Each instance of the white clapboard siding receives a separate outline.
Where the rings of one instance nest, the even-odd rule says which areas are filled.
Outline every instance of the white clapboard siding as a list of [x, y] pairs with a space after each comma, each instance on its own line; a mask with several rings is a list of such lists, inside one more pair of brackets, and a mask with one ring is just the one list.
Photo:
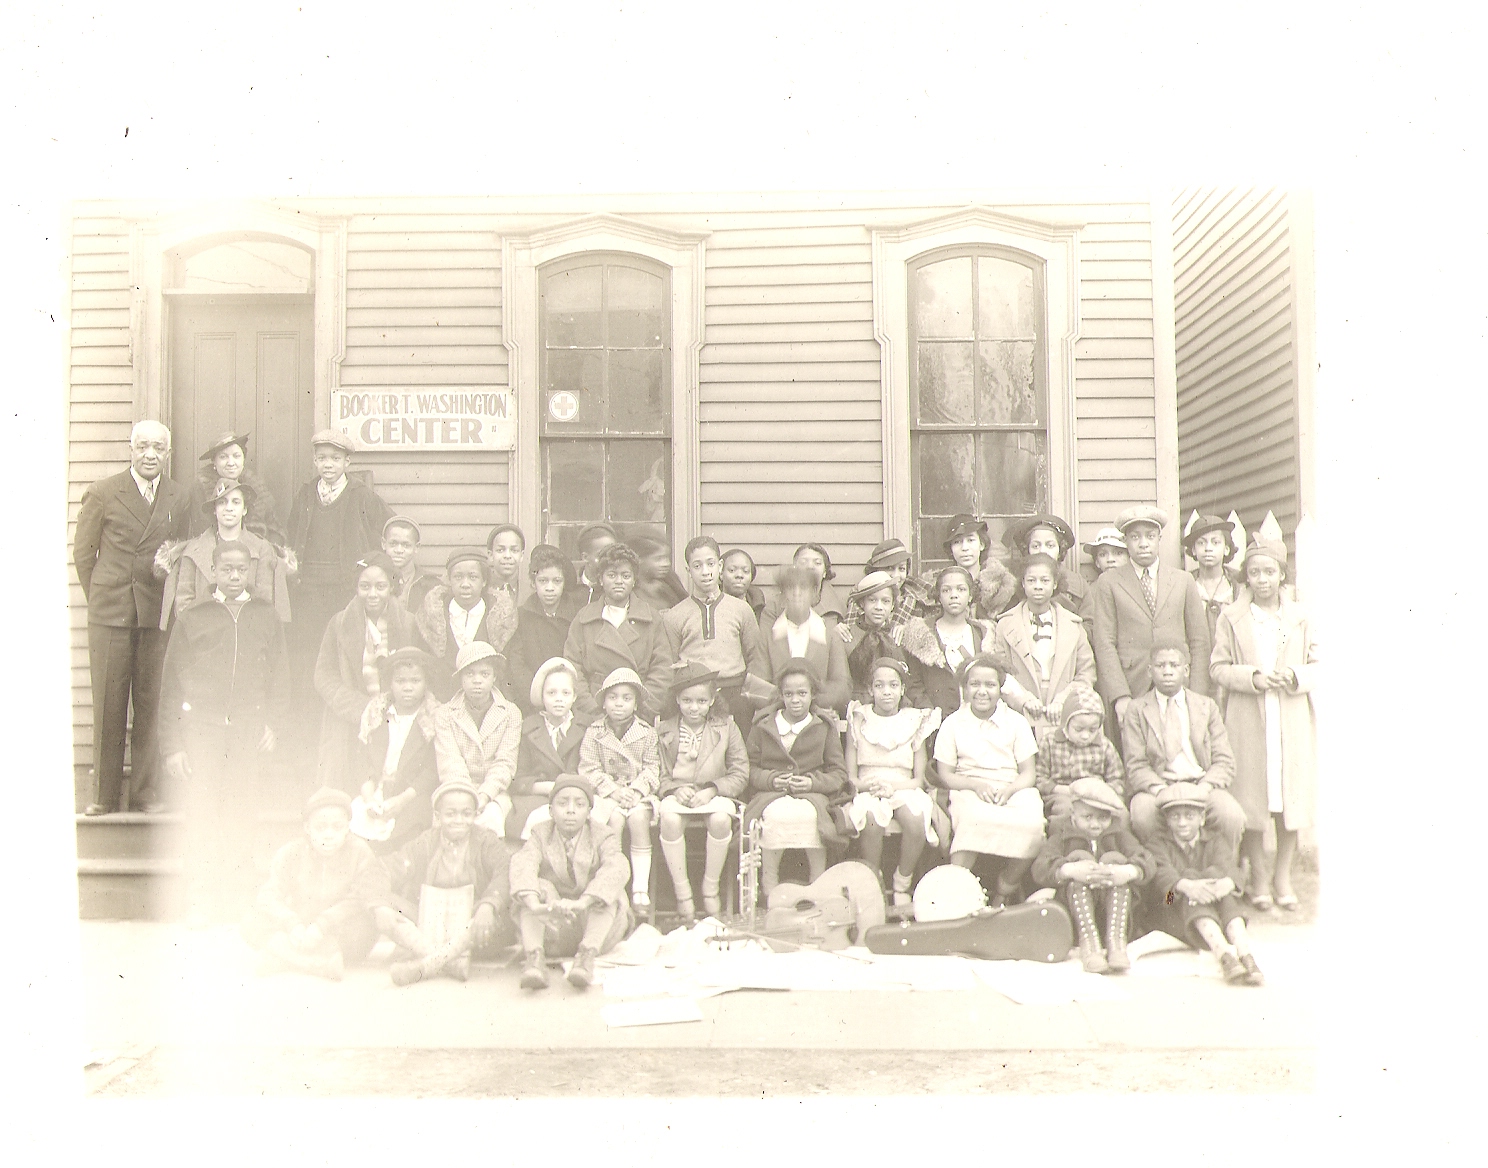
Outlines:
[[1191, 512], [1228, 514], [1233, 508], [1251, 531], [1270, 509], [1289, 534], [1299, 519], [1298, 438], [1295, 376], [1296, 342], [1293, 302], [1293, 261], [1288, 199], [1283, 191], [1192, 189], [1180, 192], [1172, 204], [1181, 511], [1185, 516]]

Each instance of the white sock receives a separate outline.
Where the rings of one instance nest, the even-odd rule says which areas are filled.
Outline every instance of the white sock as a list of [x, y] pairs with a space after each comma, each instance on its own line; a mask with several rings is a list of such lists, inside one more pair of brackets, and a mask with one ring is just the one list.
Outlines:
[[678, 899], [691, 899], [692, 893], [687, 873], [685, 836], [672, 840], [662, 837], [660, 845], [672, 878], [675, 894]]
[[706, 840], [705, 867], [703, 879], [703, 890], [705, 895], [718, 896], [720, 879], [732, 841], [732, 837], [718, 838], [709, 833]]
[[913, 873], [902, 873], [896, 868], [893, 874], [892, 881], [892, 887], [894, 892], [908, 893], [913, 877]]
[[648, 848], [642, 849], [633, 847], [630, 852], [632, 871], [632, 893], [643, 893], [649, 896], [649, 885], [652, 853], [652, 849]]

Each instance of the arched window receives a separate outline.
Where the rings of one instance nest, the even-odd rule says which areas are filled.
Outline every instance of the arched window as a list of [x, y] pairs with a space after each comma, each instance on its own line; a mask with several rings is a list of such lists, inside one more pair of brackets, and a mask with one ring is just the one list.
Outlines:
[[672, 441], [672, 308], [670, 268], [635, 255], [587, 252], [557, 260], [538, 270], [543, 527], [565, 552], [574, 557], [578, 532], [590, 522], [609, 521], [623, 542], [647, 535], [671, 547]]
[[912, 498], [916, 561], [930, 566], [947, 560], [943, 545], [952, 515], [965, 512], [986, 518], [995, 541], [1012, 518], [1047, 509], [1049, 494], [1049, 430], [1043, 262], [1034, 256], [991, 245], [936, 250], [914, 259], [908, 266], [909, 384]]

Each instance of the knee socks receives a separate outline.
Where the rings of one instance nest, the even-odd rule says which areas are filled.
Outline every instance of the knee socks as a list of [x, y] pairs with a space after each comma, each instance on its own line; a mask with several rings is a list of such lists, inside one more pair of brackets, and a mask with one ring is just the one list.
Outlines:
[[687, 871], [685, 837], [680, 837], [674, 840], [669, 840], [663, 836], [661, 840], [661, 848], [671, 875], [675, 893], [678, 899], [691, 899], [692, 893]]
[[649, 887], [652, 851], [649, 845], [644, 848], [632, 845], [630, 852], [630, 856], [632, 871], [632, 893], [638, 893], [649, 894]]
[[705, 895], [718, 896], [720, 878], [732, 841], [732, 836], [720, 838], [709, 833], [706, 838], [705, 866], [703, 880], [703, 890]]

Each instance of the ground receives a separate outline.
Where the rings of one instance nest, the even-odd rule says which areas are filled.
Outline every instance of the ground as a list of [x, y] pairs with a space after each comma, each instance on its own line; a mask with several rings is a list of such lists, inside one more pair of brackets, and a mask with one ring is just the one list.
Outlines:
[[700, 1000], [703, 1021], [609, 1030], [599, 1012], [614, 1001], [597, 988], [583, 994], [555, 976], [552, 989], [533, 995], [519, 990], [515, 966], [477, 965], [468, 984], [444, 979], [395, 989], [380, 964], [353, 968], [339, 984], [291, 974], [259, 979], [251, 955], [228, 928], [199, 931], [143, 922], [83, 922], [88, 1092], [104, 1097], [197, 1095], [477, 1097], [718, 1095], [731, 1097], [1099, 1091], [1294, 1093], [1315, 1089], [1315, 872], [1299, 879], [1305, 907], [1297, 914], [1272, 913], [1254, 921], [1256, 951], [1269, 980], [1261, 989], [1225, 985], [1214, 966], [1198, 976], [1172, 974], [1180, 962], [1148, 957], [1117, 982], [1121, 999], [1019, 1005], [989, 987], [945, 991], [735, 992]]

